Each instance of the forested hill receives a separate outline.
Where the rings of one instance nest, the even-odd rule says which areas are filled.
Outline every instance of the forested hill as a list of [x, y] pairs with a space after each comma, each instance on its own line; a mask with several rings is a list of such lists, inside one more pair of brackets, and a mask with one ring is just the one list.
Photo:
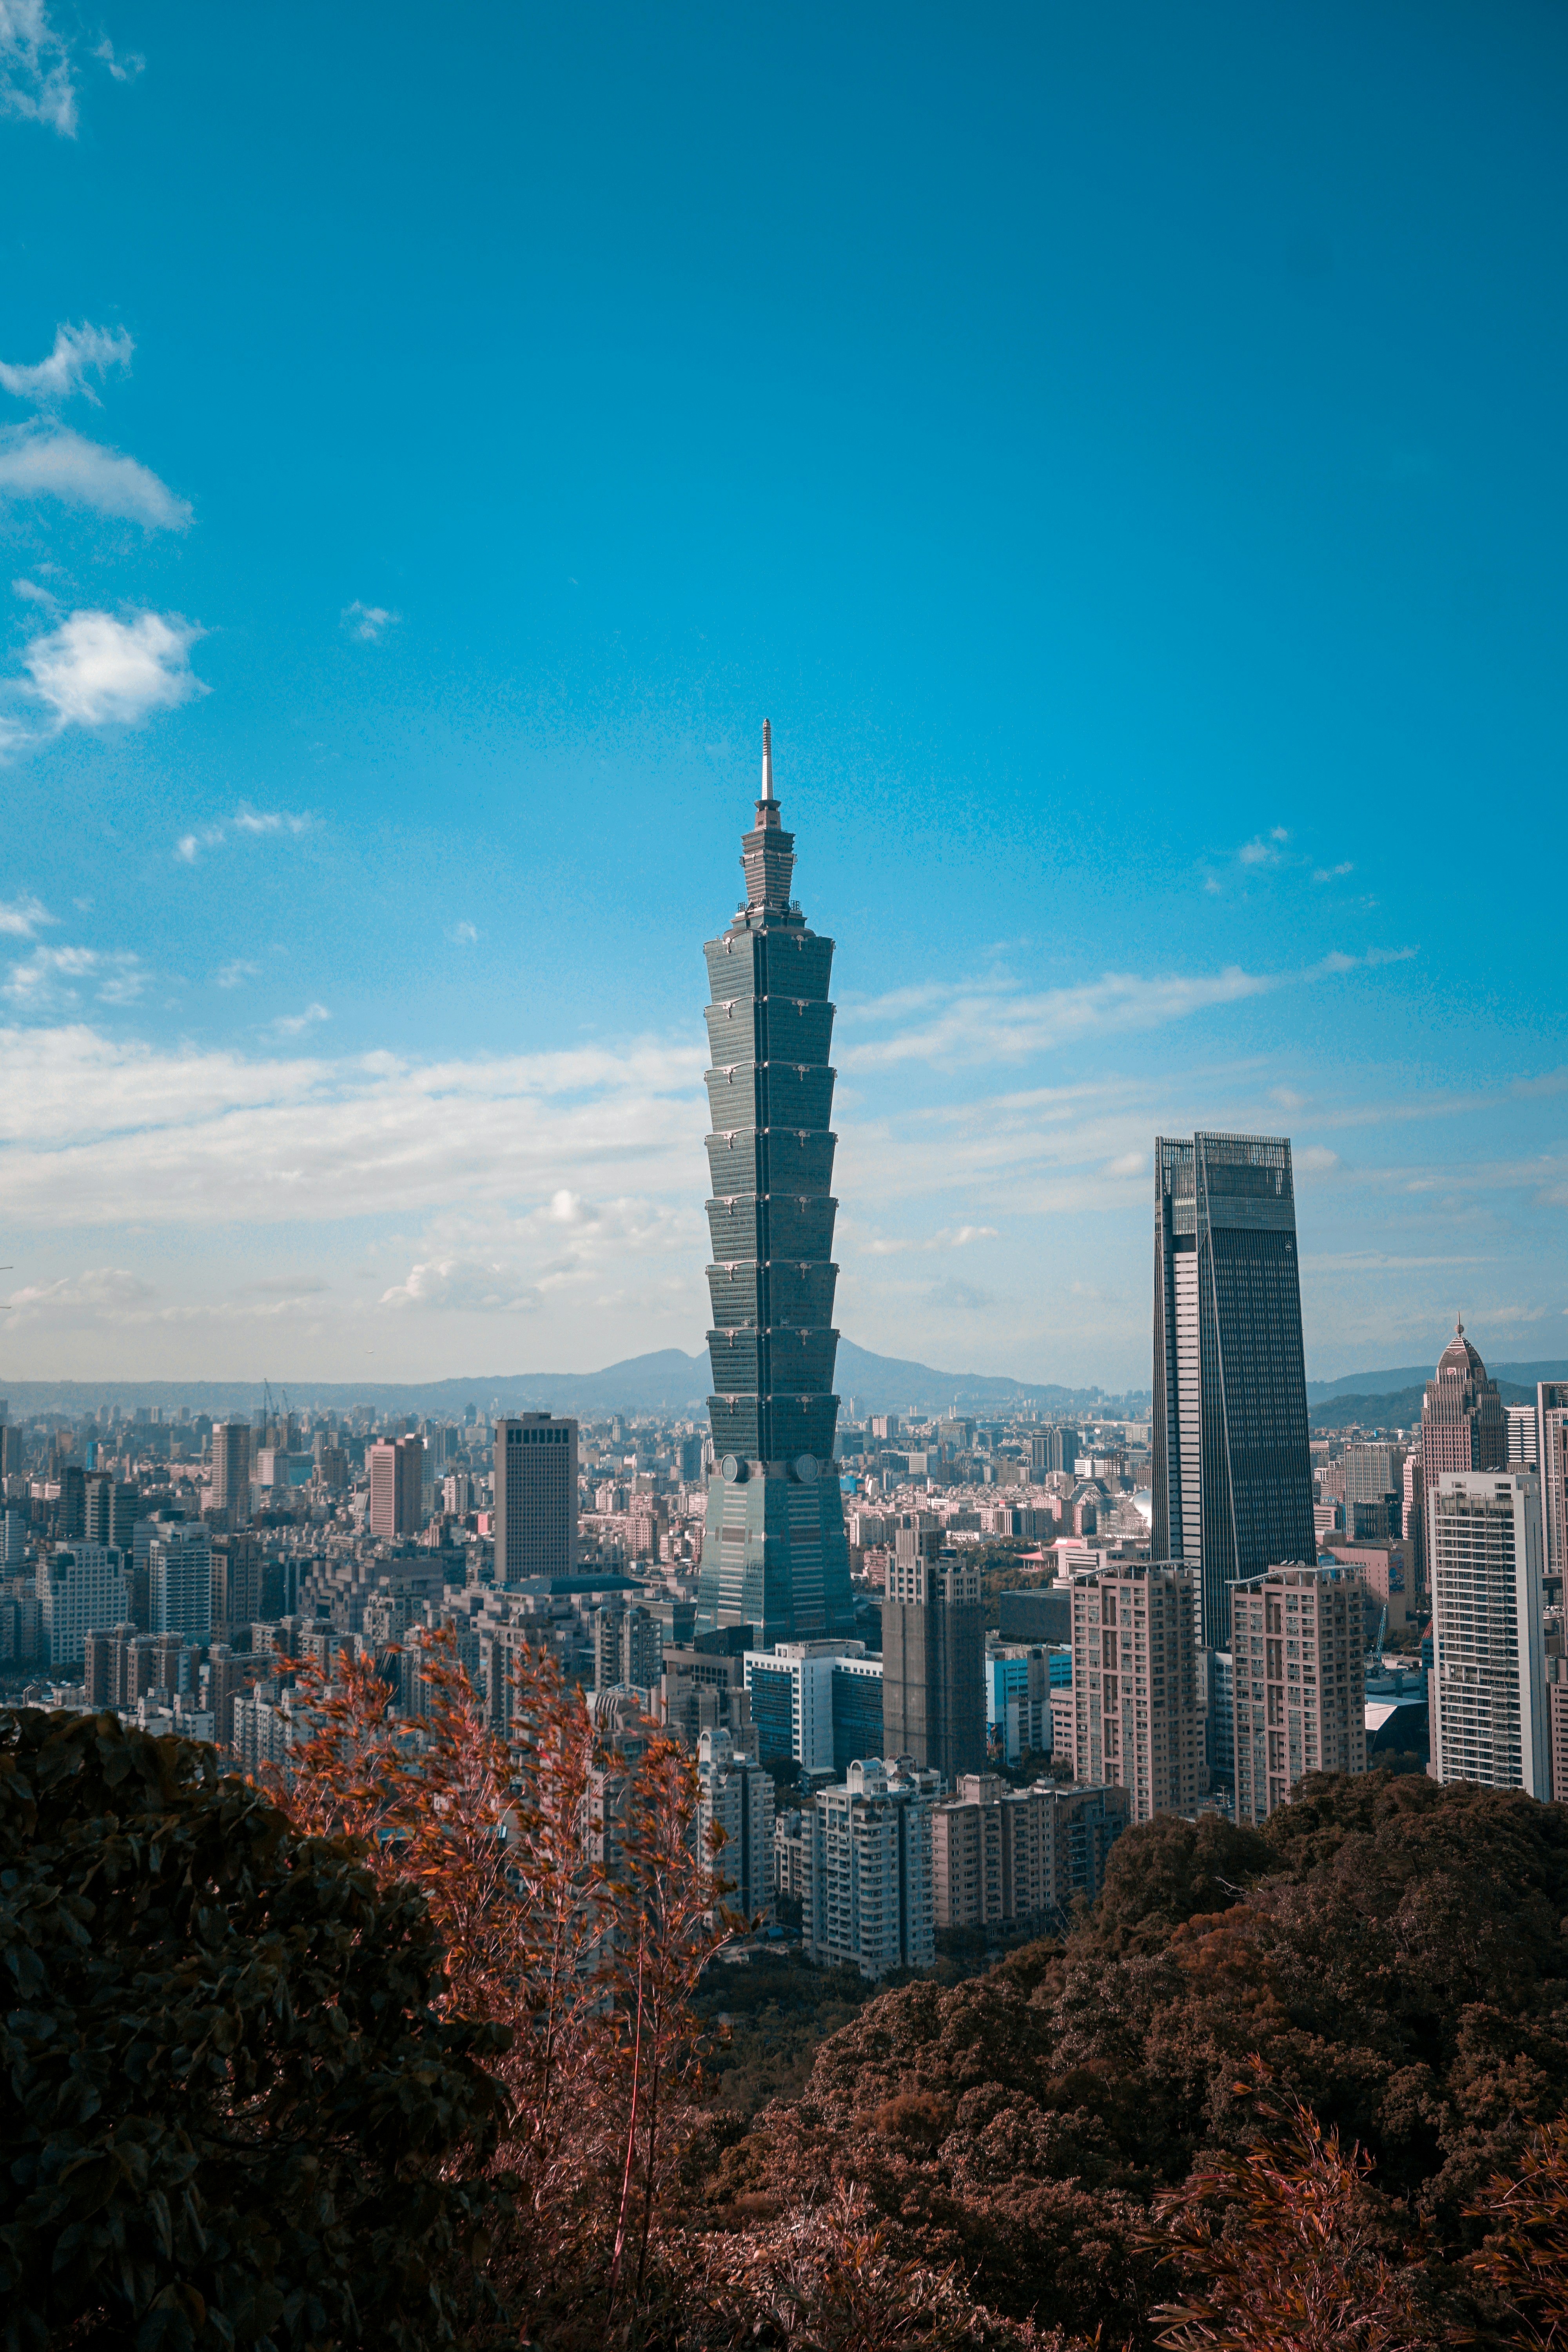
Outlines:
[[1250, 2054], [1374, 2158], [1379, 2225], [1395, 2259], [1415, 2263], [1437, 2336], [1447, 2320], [1502, 2343], [1457, 2260], [1479, 2233], [1463, 2210], [1490, 2173], [1516, 2167], [1526, 2131], [1568, 2102], [1568, 1807], [1376, 1772], [1313, 1780], [1258, 1833], [1207, 1818], [1198, 1827], [1164, 1816], [1120, 1840], [1100, 1905], [1063, 1945], [1037, 1943], [951, 1990], [919, 1982], [878, 1997], [822, 2046], [803, 2097], [719, 2126], [704, 2199], [715, 2219], [787, 2208], [811, 2181], [854, 2177], [868, 2189], [899, 2240], [964, 2267], [992, 2306], [1114, 2343], [1149, 2340], [1142, 2318], [1163, 2291], [1139, 2242], [1152, 2193], [1184, 2178], [1203, 2148], [1245, 2147], [1257, 2121], [1240, 2084]]

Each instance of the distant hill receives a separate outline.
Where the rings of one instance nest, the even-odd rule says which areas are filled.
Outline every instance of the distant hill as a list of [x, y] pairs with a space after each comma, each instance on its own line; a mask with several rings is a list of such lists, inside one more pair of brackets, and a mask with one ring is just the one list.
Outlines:
[[[1385, 1397], [1413, 1387], [1420, 1391], [1434, 1375], [1436, 1356], [1425, 1364], [1384, 1370], [1354, 1372], [1330, 1381], [1307, 1381], [1307, 1390], [1310, 1405], [1324, 1398], [1354, 1394], [1364, 1397]], [[1568, 1360], [1536, 1362], [1495, 1362], [1486, 1357], [1488, 1372], [1501, 1384], [1507, 1382], [1528, 1389], [1532, 1398], [1538, 1381], [1568, 1379]]]
[[[1351, 1391], [1321, 1396], [1310, 1403], [1309, 1417], [1311, 1428], [1328, 1431], [1354, 1424], [1374, 1428], [1413, 1426], [1420, 1420], [1426, 1381], [1432, 1376], [1428, 1372], [1420, 1382], [1384, 1392]], [[1500, 1377], [1496, 1382], [1503, 1404], [1535, 1403], [1535, 1384]], [[1568, 1377], [1568, 1373], [1543, 1370], [1540, 1378]]]
[[[709, 1357], [671, 1349], [644, 1354], [588, 1373], [489, 1374], [423, 1382], [348, 1383], [305, 1380], [272, 1382], [275, 1400], [286, 1391], [295, 1410], [316, 1406], [342, 1411], [360, 1403], [376, 1409], [458, 1417], [469, 1402], [485, 1412], [549, 1410], [588, 1418], [616, 1412], [705, 1416], [710, 1384]], [[1108, 1402], [1100, 1391], [968, 1372], [946, 1372], [914, 1361], [884, 1358], [843, 1339], [838, 1349], [837, 1384], [842, 1398], [854, 1397], [861, 1412], [995, 1411], [1030, 1400], [1042, 1411], [1086, 1411]], [[101, 1403], [247, 1416], [264, 1402], [260, 1381], [11, 1381], [7, 1384], [11, 1414], [18, 1421], [49, 1411], [75, 1417]]]

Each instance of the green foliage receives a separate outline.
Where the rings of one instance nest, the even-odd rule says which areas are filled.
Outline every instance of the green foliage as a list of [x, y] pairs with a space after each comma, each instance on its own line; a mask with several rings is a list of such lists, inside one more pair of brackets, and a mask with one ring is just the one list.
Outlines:
[[1419, 2271], [1423, 2306], [1494, 2343], [1507, 2339], [1463, 2259], [1481, 2232], [1466, 2210], [1492, 2174], [1515, 2172], [1527, 2136], [1568, 2101], [1568, 1808], [1380, 1772], [1311, 1780], [1261, 1833], [1163, 1817], [1118, 1842], [1101, 1903], [1067, 1940], [1012, 1954], [984, 1975], [948, 1988], [927, 1982], [881, 1994], [825, 2044], [800, 2098], [765, 2110], [715, 2155], [703, 2191], [712, 2220], [788, 2211], [816, 2179], [856, 2179], [911, 2254], [939, 2265], [958, 2259], [984, 2299], [1004, 2312], [1145, 2343], [1159, 2289], [1146, 2237], [1151, 2202], [1203, 2167], [1254, 2145], [1250, 2105], [1236, 2086], [1258, 2053], [1279, 2089], [1367, 2154], [1390, 2266]]
[[[377, 1885], [349, 1842], [300, 1838], [257, 1790], [218, 1774], [210, 1750], [121, 1727], [117, 1718], [24, 1712], [0, 1717], [0, 2275], [6, 2352], [38, 2352], [68, 2339], [76, 2352], [379, 2343], [407, 2351], [453, 2341], [465, 2319], [494, 2195], [471, 2182], [495, 2146], [502, 2097], [480, 2062], [506, 2048], [507, 2030], [438, 2018], [444, 1958], [417, 1892]], [[448, 2176], [458, 2153], [467, 2158], [470, 2186]]]

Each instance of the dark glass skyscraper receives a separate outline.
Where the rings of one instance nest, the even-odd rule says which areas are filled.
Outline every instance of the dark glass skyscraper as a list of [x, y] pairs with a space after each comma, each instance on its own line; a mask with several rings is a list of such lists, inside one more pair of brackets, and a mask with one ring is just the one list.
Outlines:
[[1155, 1139], [1152, 1559], [1180, 1560], [1199, 1570], [1200, 1639], [1208, 1648], [1229, 1649], [1231, 1584], [1279, 1564], [1317, 1559], [1290, 1147], [1285, 1139], [1198, 1134], [1190, 1139]]
[[831, 1323], [837, 1267], [830, 1261], [836, 1203], [829, 1192], [836, 1139], [828, 1127], [835, 1074], [828, 1062], [834, 1009], [827, 997], [834, 942], [813, 934], [790, 896], [795, 848], [773, 796], [770, 730], [764, 723], [763, 784], [753, 829], [742, 839], [746, 898], [725, 933], [705, 947], [711, 1000], [706, 1013], [713, 1066], [706, 1074], [713, 1129], [706, 1140], [714, 1197], [708, 1203], [714, 1262], [708, 1269], [713, 1319], [709, 1343], [715, 1392], [710, 1402], [716, 1465], [710, 1486], [698, 1601], [698, 1630], [749, 1622], [758, 1645], [852, 1633], [854, 1619], [842, 1499], [832, 1460], [838, 1398], [832, 1391], [837, 1335]]

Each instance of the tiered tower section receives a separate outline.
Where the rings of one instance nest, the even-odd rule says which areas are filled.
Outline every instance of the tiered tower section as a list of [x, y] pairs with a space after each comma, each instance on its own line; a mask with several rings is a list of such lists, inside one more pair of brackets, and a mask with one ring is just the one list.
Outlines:
[[854, 1622], [841, 1497], [832, 1459], [838, 1398], [832, 1392], [837, 1335], [832, 1325], [834, 1295], [831, 1101], [835, 1074], [828, 1062], [834, 1009], [827, 998], [834, 943], [811, 932], [790, 895], [795, 856], [772, 786], [771, 731], [764, 722], [763, 783], [754, 828], [742, 841], [747, 897], [726, 932], [705, 947], [711, 1000], [706, 1014], [713, 1067], [706, 1074], [713, 1129], [707, 1140], [713, 1195], [708, 1203], [714, 1261], [708, 1269], [713, 1323], [708, 1338], [715, 1391], [710, 1402], [717, 1469], [710, 1485], [699, 1593], [699, 1629], [749, 1622], [757, 1644], [850, 1633]]

